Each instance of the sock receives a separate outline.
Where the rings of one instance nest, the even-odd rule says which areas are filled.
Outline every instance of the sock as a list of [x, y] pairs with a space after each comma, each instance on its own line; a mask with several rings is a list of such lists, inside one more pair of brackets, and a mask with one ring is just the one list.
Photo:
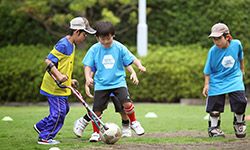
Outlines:
[[[93, 130], [93, 134], [95, 132], [99, 133], [99, 129], [93, 120], [92, 119]], [[100, 123], [96, 118], [95, 120], [99, 126], [100, 128]], [[102, 118], [101, 114], [96, 116], [100, 117], [98, 118], [101, 119]]]
[[211, 127], [216, 127], [217, 126], [218, 118], [219, 117], [211, 117], [210, 115], [211, 123]]
[[236, 114], [236, 118], [237, 122], [242, 122], [243, 120], [243, 114], [241, 115]]
[[122, 120], [122, 126], [129, 126], [129, 120]]
[[136, 121], [134, 107], [135, 106], [131, 103], [130, 107], [126, 107], [128, 108], [124, 107], [124, 109], [128, 116], [130, 120], [130, 124], [131, 123], [134, 121]]
[[89, 121], [87, 122], [91, 121], [91, 119], [88, 113], [84, 115], [86, 116], [82, 117], [87, 121]]

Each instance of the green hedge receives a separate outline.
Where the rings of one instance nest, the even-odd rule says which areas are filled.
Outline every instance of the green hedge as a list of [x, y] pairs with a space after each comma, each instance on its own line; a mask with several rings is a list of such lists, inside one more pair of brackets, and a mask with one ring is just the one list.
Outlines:
[[[180, 46], [166, 48], [157, 46], [151, 46], [150, 49], [159, 49], [155, 52], [148, 55], [151, 57], [146, 57], [141, 59], [143, 64], [146, 66], [148, 71], [145, 74], [137, 73], [140, 80], [140, 86], [131, 85], [131, 81], [128, 81], [129, 85], [129, 89], [133, 98], [133, 99], [143, 101], [147, 100], [154, 101], [164, 101], [166, 100], [171, 101], [183, 97], [196, 97], [200, 95], [200, 89], [202, 85], [198, 85], [203, 82], [202, 70], [206, 56], [200, 54], [203, 52], [199, 50], [194, 54], [188, 52], [191, 48], [200, 49], [202, 48], [196, 47], [185, 48]], [[36, 46], [22, 46], [8, 46], [0, 49], [1, 53], [0, 55], [1, 61], [0, 70], [1, 68], [0, 79], [2, 86], [0, 89], [0, 102], [33, 102], [46, 101], [45, 97], [40, 95], [39, 92], [40, 86], [45, 69], [45, 57], [47, 56], [51, 49], [40, 45]], [[77, 50], [74, 66], [73, 77], [79, 81], [81, 86], [78, 89], [89, 102], [84, 92], [83, 86], [85, 82], [83, 66], [81, 62], [84, 56], [86, 51]], [[75, 97], [71, 97], [69, 101], [77, 101]], [[197, 83], [196, 79], [198, 78], [202, 79]], [[199, 53], [202, 57], [198, 57]], [[193, 86], [193, 88], [189, 89], [188, 88]], [[193, 59], [197, 57], [197, 60]], [[139, 70], [136, 67], [135, 70]], [[195, 92], [199, 91], [199, 93]]]
[[[45, 47], [40, 45], [36, 46], [26, 46], [20, 45], [22, 46], [8, 46], [0, 49], [1, 53], [0, 54], [0, 70], [1, 68], [0, 77], [1, 84], [0, 93], [0, 103], [7, 102], [35, 102], [46, 101], [46, 97], [39, 94], [41, 82], [46, 68], [45, 62], [45, 58], [51, 50], [51, 48]], [[80, 83], [84, 83], [84, 72], [81, 66], [81, 60], [85, 54], [84, 55], [85, 51], [77, 51], [76, 56], [74, 68], [75, 68], [74, 73], [74, 77], [78, 79]], [[80, 89], [82, 94], [83, 91], [83, 87], [79, 87], [79, 91]], [[76, 100], [74, 97], [69, 100]]]
[[202, 97], [202, 89], [204, 85], [204, 77], [203, 70], [205, 63], [207, 55], [208, 49], [202, 49], [200, 45], [180, 46], [157, 46], [149, 45], [150, 52], [147, 57], [141, 58], [141, 61], [147, 69], [147, 73], [137, 73], [140, 82], [138, 86], [132, 85], [131, 81], [129, 81], [129, 88], [128, 88], [132, 98], [138, 101], [170, 102], [179, 101], [180, 98], [198, 98]]
[[[204, 76], [203, 71], [207, 56], [208, 49], [204, 49], [198, 45], [180, 46], [182, 45], [172, 46], [168, 45], [164, 46], [156, 45], [149, 45], [149, 51], [148, 56], [140, 58], [142, 63], [147, 69], [147, 73], [140, 73], [137, 67], [133, 65], [134, 68], [140, 81], [138, 86], [134, 85], [129, 78], [130, 74], [127, 71], [127, 79], [128, 87], [132, 100], [138, 102], [174, 102], [179, 101], [180, 98], [203, 98], [202, 93], [202, 89], [204, 85]], [[35, 46], [22, 46], [8, 46], [0, 49], [0, 70], [1, 68], [0, 77], [1, 86], [0, 91], [0, 103], [9, 102], [34, 102], [47, 101], [45, 97], [39, 94], [40, 87], [46, 66], [45, 63], [45, 58], [52, 48], [50, 48], [39, 45]], [[81, 62], [85, 55], [86, 51], [76, 50], [75, 62], [74, 63], [73, 77], [79, 81], [80, 85], [77, 89], [80, 91], [87, 102], [92, 102], [92, 99], [87, 98], [84, 89], [84, 85], [85, 81], [83, 65]], [[248, 65], [246, 65], [246, 73], [245, 84], [249, 84], [248, 70], [250, 70]], [[75, 96], [71, 96], [68, 101], [78, 101]], [[136, 48], [134, 47], [128, 47], [133, 53]]]

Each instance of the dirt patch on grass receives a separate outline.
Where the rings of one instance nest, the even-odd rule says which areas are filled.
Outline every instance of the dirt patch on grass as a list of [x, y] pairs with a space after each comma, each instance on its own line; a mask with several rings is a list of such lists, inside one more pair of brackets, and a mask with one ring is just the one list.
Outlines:
[[[245, 150], [250, 149], [250, 136], [246, 136], [245, 138], [241, 139], [236, 138], [234, 135], [226, 135], [226, 138], [231, 139], [237, 139], [237, 141], [218, 142], [200, 143], [192, 143], [176, 144], [172, 143], [166, 144], [141, 144], [143, 143], [137, 144], [119, 144], [109, 145], [102, 147], [94, 147], [87, 149], [90, 150], [140, 150], [164, 150], [179, 149], [183, 150], [200, 149], [230, 149]], [[208, 137], [208, 136], [206, 132], [196, 131], [185, 131], [183, 132], [163, 133], [147, 133], [142, 136], [149, 137], [159, 138], [162, 137], [193, 137], [195, 138]], [[135, 136], [137, 135], [132, 135]]]

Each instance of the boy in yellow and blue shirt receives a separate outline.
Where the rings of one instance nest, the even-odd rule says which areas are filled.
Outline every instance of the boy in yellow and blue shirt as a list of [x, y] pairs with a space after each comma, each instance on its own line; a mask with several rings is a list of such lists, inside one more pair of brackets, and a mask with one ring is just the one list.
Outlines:
[[[73, 69], [74, 58], [75, 54], [75, 44], [82, 42], [87, 37], [87, 33], [91, 34], [95, 34], [96, 31], [89, 26], [88, 20], [82, 17], [77, 17], [70, 21], [70, 27], [68, 35], [64, 37], [58, 42], [50, 53], [46, 58], [45, 62], [49, 69], [57, 78], [60, 81], [65, 85], [70, 86], [72, 85], [75, 86], [76, 80], [71, 78]], [[71, 93], [70, 89], [66, 88], [62, 88], [58, 87], [56, 83], [48, 73], [47, 71], [43, 77], [42, 86], [41, 84], [40, 94], [47, 96], [49, 104], [50, 110], [49, 116], [44, 118], [34, 125], [34, 129], [39, 133], [38, 144], [44, 144], [48, 145], [61, 143], [53, 139], [62, 127], [64, 122], [65, 117], [69, 111], [68, 97]]]

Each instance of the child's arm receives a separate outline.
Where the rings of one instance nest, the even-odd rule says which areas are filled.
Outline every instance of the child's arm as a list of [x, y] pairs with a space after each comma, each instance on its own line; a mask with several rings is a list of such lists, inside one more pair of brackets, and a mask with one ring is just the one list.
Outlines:
[[240, 61], [240, 70], [241, 70], [243, 74], [243, 79], [245, 77], [244, 64], [244, 59], [243, 59], [241, 60]]
[[85, 77], [87, 86], [93, 86], [93, 78], [91, 76], [91, 67], [90, 67], [86, 65], [85, 70]]
[[[55, 66], [52, 66], [50, 69], [53, 74], [60, 80], [58, 81], [64, 82], [68, 80], [68, 77], [65, 75], [61, 74]], [[45, 62], [47, 66], [51, 63], [52, 63], [52, 61], [48, 59], [46, 59]]]
[[131, 65], [130, 65], [126, 67], [125, 68], [131, 73], [130, 78], [130, 80], [133, 80], [133, 83], [136, 85], [140, 84], [139, 83], [139, 81], [137, 77], [136, 73]]
[[133, 61], [133, 65], [134, 64], [137, 66], [141, 73], [142, 72], [146, 72], [146, 68], [143, 66], [142, 65], [138, 59], [136, 57]]
[[209, 83], [210, 75], [206, 75], [205, 73], [205, 85], [203, 89], [203, 94], [206, 98], [207, 96], [207, 95], [209, 88]]
[[[85, 91], [87, 95], [91, 98], [95, 98], [94, 97], [90, 92], [90, 89], [88, 85], [87, 84], [86, 82], [85, 87]], [[92, 79], [94, 75], [94, 72], [91, 71], [90, 76]]]

